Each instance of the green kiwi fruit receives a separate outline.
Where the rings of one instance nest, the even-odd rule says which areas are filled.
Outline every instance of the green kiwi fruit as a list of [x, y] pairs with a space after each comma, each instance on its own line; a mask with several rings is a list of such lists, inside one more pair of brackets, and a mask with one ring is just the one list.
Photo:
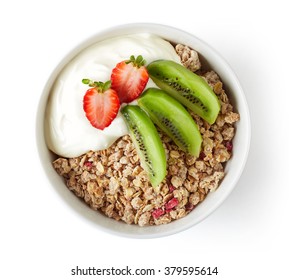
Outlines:
[[148, 174], [151, 183], [153, 187], [157, 187], [162, 181], [166, 175], [166, 156], [164, 148], [157, 130], [152, 121], [148, 116], [139, 106], [135, 105], [128, 105], [123, 107], [121, 111], [124, 117], [129, 129], [130, 135], [139, 155], [140, 159], [141, 165]]
[[194, 156], [198, 157], [201, 149], [202, 138], [197, 125], [187, 110], [175, 99], [162, 90], [155, 88], [149, 88], [144, 92], [138, 100], [139, 106], [145, 111], [146, 111], [154, 123], [165, 133], [171, 138], [180, 149]]
[[215, 122], [220, 110], [220, 103], [216, 95], [204, 79], [176, 62], [167, 60], [156, 60], [149, 64], [147, 68], [150, 77], [158, 87], [162, 89], [209, 123], [212, 124]]

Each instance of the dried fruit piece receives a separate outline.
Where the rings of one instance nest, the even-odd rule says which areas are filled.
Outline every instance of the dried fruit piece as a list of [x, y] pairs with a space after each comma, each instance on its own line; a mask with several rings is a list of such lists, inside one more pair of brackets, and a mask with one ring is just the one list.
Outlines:
[[225, 144], [225, 146], [228, 152], [232, 152], [233, 148], [233, 144], [232, 141], [226, 141]]
[[177, 198], [172, 198], [172, 199], [168, 201], [165, 205], [165, 209], [167, 210], [171, 210], [178, 205], [179, 202]]
[[152, 213], [153, 218], [156, 219], [157, 219], [161, 216], [165, 214], [165, 211], [161, 208], [157, 208], [159, 209], [155, 209]]
[[88, 167], [86, 168], [91, 168], [93, 166], [92, 162], [88, 161], [87, 160], [84, 164], [84, 166]]

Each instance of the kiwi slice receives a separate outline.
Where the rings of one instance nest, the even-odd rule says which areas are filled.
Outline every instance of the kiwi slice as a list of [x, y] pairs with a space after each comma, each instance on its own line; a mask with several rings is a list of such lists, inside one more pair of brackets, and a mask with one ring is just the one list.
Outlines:
[[175, 99], [162, 90], [155, 88], [149, 88], [144, 92], [138, 100], [138, 103], [141, 108], [146, 111], [154, 123], [165, 133], [171, 138], [180, 149], [194, 156], [198, 157], [200, 152], [201, 147], [202, 139], [201, 135], [195, 122], [191, 116], [185, 108]]
[[164, 90], [180, 102], [209, 123], [212, 124], [215, 122], [220, 110], [220, 104], [218, 98], [204, 79], [176, 62], [167, 60], [156, 60], [148, 65], [147, 68], [150, 78], [154, 81], [157, 86]]
[[166, 175], [166, 156], [164, 148], [159, 135], [156, 128], [151, 120], [148, 116], [139, 106], [135, 105], [126, 105], [121, 111], [124, 117], [129, 129], [132, 140], [136, 148], [141, 161], [141, 165], [148, 174], [151, 183], [153, 187], [157, 187], [162, 181]]

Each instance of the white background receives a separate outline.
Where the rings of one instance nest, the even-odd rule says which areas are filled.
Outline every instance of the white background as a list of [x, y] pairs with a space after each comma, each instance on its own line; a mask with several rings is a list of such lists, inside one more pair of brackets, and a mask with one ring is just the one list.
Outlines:
[[[127, 0], [115, 1], [1, 1], [0, 8], [0, 59], [1, 101], [0, 118], [1, 122], [0, 201], [0, 279], [101, 279], [106, 277], [76, 277], [70, 275], [70, 270], [77, 265], [84, 268], [91, 266], [103, 268], [113, 266], [121, 268], [127, 265], [133, 268], [151, 268], [162, 269], [166, 266], [218, 266], [219, 275], [207, 277], [199, 276], [195, 279], [288, 279], [289, 224], [288, 133], [289, 110], [288, 69], [289, 56], [288, 31], [289, 21], [285, 1], [228, 1], [224, 0], [208, 1], [131, 1]], [[251, 149], [246, 167], [234, 191], [220, 208], [200, 224], [182, 233], [158, 239], [141, 240], [118, 237], [102, 232], [75, 215], [54, 191], [45, 176], [39, 161], [35, 141], [35, 126], [36, 110], [43, 87], [54, 68], [66, 53], [80, 42], [95, 33], [111, 26], [132, 22], [151, 22], [172, 25], [189, 32], [204, 40], [218, 51], [229, 63], [239, 78], [244, 90], [250, 109], [252, 125]], [[188, 276], [175, 276], [176, 279], [194, 279]], [[156, 279], [173, 279], [159, 275]]]

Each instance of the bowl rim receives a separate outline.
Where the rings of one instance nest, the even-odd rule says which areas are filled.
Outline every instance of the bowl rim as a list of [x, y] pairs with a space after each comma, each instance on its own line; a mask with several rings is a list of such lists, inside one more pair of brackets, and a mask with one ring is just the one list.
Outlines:
[[[242, 116], [241, 120], [245, 129], [246, 134], [242, 136], [243, 153], [235, 175], [233, 179], [230, 183], [230, 187], [208, 210], [193, 221], [186, 223], [178, 221], [187, 220], [191, 213], [185, 217], [165, 225], [151, 226], [141, 228], [137, 225], [129, 225], [122, 223], [121, 228], [118, 226], [109, 227], [104, 224], [99, 224], [95, 222], [95, 217], [85, 214], [81, 208], [71, 207], [74, 202], [70, 202], [71, 197], [62, 191], [58, 190], [58, 193], [67, 201], [66, 206], [74, 210], [74, 212], [91, 223], [99, 229], [103, 231], [111, 234], [129, 238], [136, 238], [140, 239], [149, 238], [157, 238], [172, 235], [186, 230], [201, 222], [215, 211], [228, 197], [235, 187], [241, 176], [245, 167], [250, 149], [251, 135], [251, 125], [249, 109], [244, 92], [238, 79], [235, 73], [224, 58], [214, 49], [201, 39], [188, 32], [172, 26], [155, 23], [129, 23], [108, 28], [94, 34], [82, 41], [68, 52], [56, 66], [51, 73], [43, 89], [39, 99], [36, 117], [36, 127], [35, 125], [36, 142], [39, 158], [47, 179], [51, 186], [55, 188], [54, 184], [50, 175], [54, 176], [51, 172], [51, 162], [49, 163], [43, 158], [42, 154], [47, 146], [46, 146], [43, 128], [44, 122], [44, 113], [50, 89], [55, 79], [66, 64], [77, 54], [92, 44], [115, 36], [146, 32], [155, 34], [161, 37], [168, 37], [160, 34], [168, 33], [179, 34], [175, 42], [183, 42], [190, 39], [197, 43], [202, 50], [202, 54], [210, 53], [220, 64], [225, 73], [230, 73], [230, 80], [235, 87], [238, 93], [238, 99], [242, 104]], [[114, 223], [121, 223], [107, 217], [104, 218], [108, 220], [113, 220]], [[63, 188], [66, 192], [70, 192], [67, 188]], [[94, 212], [96, 211], [89, 208], [87, 208]], [[180, 226], [170, 226], [173, 224]], [[198, 51], [195, 45], [193, 47]], [[56, 175], [60, 176], [53, 170]], [[133, 231], [129, 230], [134, 227]]]

